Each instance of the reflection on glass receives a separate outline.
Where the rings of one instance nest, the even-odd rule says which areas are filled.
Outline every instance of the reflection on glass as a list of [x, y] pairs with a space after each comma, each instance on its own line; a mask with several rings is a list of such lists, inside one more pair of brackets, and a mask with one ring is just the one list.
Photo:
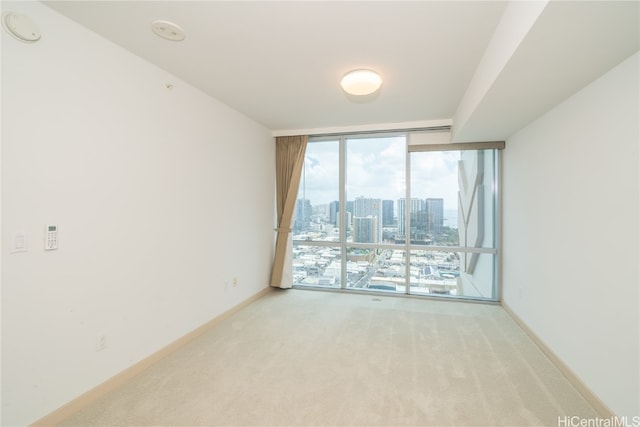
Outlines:
[[495, 269], [496, 255], [488, 253], [458, 253], [461, 261], [459, 282], [462, 296], [468, 297], [494, 299], [496, 298], [495, 289]]

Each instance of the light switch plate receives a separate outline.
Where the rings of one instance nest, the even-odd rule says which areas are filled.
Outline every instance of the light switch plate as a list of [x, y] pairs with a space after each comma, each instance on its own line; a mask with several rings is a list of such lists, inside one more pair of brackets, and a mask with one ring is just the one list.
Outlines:
[[27, 252], [28, 250], [28, 240], [26, 232], [15, 232], [11, 237], [10, 253], [14, 253]]

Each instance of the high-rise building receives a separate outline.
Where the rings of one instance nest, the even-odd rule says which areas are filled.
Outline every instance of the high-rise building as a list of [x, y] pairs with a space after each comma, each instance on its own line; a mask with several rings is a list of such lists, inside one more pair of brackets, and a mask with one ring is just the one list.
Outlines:
[[354, 217], [376, 216], [377, 218], [381, 219], [382, 215], [382, 200], [378, 199], [362, 197], [357, 197], [354, 202]]
[[[346, 226], [346, 230], [348, 231], [352, 230], [352, 213], [350, 212], [346, 212], [346, 223], [345, 221]], [[341, 221], [343, 220], [343, 216], [339, 215], [337, 215], [336, 226], [340, 228]]]
[[[398, 236], [406, 236], [406, 199], [402, 199], [398, 199]], [[409, 215], [416, 215], [423, 210], [423, 200], [416, 198], [411, 198], [409, 204]]]
[[295, 217], [293, 229], [295, 231], [303, 231], [309, 228], [312, 212], [312, 207], [310, 201], [307, 199], [297, 199], [296, 204], [295, 213]]
[[354, 225], [354, 237], [353, 239], [354, 243], [377, 243], [380, 241], [378, 237], [378, 218], [370, 215], [366, 217], [353, 217]]
[[338, 224], [339, 207], [339, 203], [338, 201], [334, 201], [329, 204], [329, 222], [335, 226], [339, 225]]
[[346, 204], [346, 212], [351, 214], [352, 218], [354, 215], [354, 201], [347, 201]]
[[354, 218], [364, 218], [370, 216], [376, 218], [376, 242], [382, 242], [382, 200], [378, 199], [362, 197], [357, 197], [354, 202]]
[[316, 205], [312, 205], [312, 216], [315, 220], [316, 218], [325, 222], [329, 221], [329, 211], [330, 207], [329, 204], [320, 204]]
[[394, 200], [382, 200], [382, 226], [385, 227], [394, 225]]
[[444, 203], [442, 198], [427, 198], [426, 201], [427, 222], [427, 232], [432, 235], [440, 234], [442, 232], [442, 228], [444, 224]]

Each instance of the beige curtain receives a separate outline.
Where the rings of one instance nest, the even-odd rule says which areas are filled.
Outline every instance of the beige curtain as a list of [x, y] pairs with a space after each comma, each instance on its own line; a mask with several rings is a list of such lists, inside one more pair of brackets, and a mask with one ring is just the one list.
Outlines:
[[277, 202], [277, 215], [278, 223], [275, 255], [270, 283], [272, 287], [291, 288], [293, 283], [292, 276], [289, 272], [291, 268], [292, 247], [291, 240], [291, 224], [296, 202], [301, 173], [303, 165], [308, 136], [286, 136], [276, 138], [276, 180]]

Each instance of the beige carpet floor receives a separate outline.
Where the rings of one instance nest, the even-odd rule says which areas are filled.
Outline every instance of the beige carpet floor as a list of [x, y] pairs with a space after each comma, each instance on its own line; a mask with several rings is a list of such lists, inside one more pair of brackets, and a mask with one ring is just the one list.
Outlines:
[[558, 426], [558, 417], [571, 416], [594, 418], [597, 414], [504, 311], [500, 306], [457, 302], [300, 290], [273, 291], [225, 320], [209, 331], [62, 423], [69, 426]]

